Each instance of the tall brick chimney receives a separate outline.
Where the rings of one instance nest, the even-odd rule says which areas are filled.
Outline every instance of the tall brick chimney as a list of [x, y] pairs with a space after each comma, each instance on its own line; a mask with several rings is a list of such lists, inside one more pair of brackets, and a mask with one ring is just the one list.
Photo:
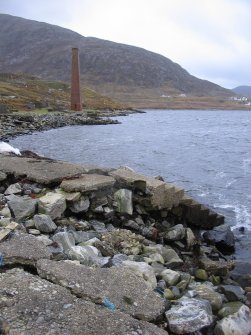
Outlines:
[[80, 78], [79, 59], [78, 48], [72, 48], [72, 67], [71, 86], [71, 110], [76, 111], [82, 111], [82, 104], [80, 90]]

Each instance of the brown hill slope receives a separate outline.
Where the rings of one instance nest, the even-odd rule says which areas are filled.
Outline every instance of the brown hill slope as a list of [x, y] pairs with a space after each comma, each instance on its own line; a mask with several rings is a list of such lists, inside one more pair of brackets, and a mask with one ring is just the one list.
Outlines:
[[[65, 82], [42, 80], [31, 76], [19, 74], [8, 74], [0, 73], [0, 109], [19, 110], [24, 110], [46, 108], [50, 108], [56, 110], [70, 109], [70, 88], [69, 84]], [[81, 92], [84, 98], [83, 105], [85, 109], [100, 110], [126, 109], [128, 106], [122, 103], [117, 102], [110, 98], [102, 95], [86, 87], [82, 87]]]
[[70, 30], [49, 24], [25, 19], [4, 14], [0, 14], [0, 72], [20, 72], [32, 74], [51, 80], [70, 80], [71, 47], [76, 47], [80, 48], [81, 79], [86, 85], [112, 97], [128, 102], [132, 101], [134, 105], [144, 102], [155, 100], [164, 95], [176, 95], [183, 94], [195, 96], [228, 96], [234, 93], [208, 81], [202, 80], [192, 76], [180, 66], [164, 56], [139, 48], [90, 37], [84, 37]]

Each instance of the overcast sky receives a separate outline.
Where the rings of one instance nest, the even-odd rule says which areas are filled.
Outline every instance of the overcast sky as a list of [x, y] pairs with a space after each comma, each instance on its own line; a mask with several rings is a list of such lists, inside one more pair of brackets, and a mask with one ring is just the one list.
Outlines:
[[0, 12], [58, 25], [75, 31], [85, 36], [91, 36], [145, 48], [165, 56], [178, 63], [192, 74], [200, 78], [207, 79], [227, 88], [231, 88], [241, 85], [251, 85], [251, 0], [0, 0]]

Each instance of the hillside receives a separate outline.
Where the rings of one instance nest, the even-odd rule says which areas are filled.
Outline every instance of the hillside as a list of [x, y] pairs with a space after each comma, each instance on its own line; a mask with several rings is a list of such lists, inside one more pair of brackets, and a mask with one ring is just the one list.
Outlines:
[[232, 89], [233, 92], [239, 95], [242, 95], [247, 97], [251, 97], [251, 86], [239, 86], [237, 87]]
[[[27, 75], [15, 74], [8, 74], [0, 73], [0, 107], [5, 105], [7, 109], [14, 110], [25, 110], [45, 108], [49, 108], [57, 110], [70, 109], [70, 88], [69, 83], [54, 81], [42, 80], [38, 78]], [[88, 88], [82, 87], [82, 95], [84, 98], [84, 108], [87, 109], [97, 110], [104, 109], [124, 109], [128, 107], [127, 105], [117, 102], [94, 91]]]
[[106, 95], [134, 105], [146, 105], [152, 102], [156, 105], [162, 96], [177, 96], [184, 94], [191, 96], [211, 97], [219, 96], [223, 97], [230, 96], [232, 92], [208, 81], [199, 79], [191, 75], [180, 66], [164, 56], [139, 48], [90, 37], [85, 37], [73, 31], [52, 25], [0, 13], [0, 72], [20, 72], [39, 76], [44, 79], [69, 81], [70, 77], [71, 55], [71, 47], [78, 47], [80, 52], [81, 76], [82, 83]]

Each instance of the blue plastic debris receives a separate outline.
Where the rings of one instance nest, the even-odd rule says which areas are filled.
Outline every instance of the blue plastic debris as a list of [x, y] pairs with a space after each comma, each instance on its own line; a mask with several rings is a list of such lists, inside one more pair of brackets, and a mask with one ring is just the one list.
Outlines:
[[113, 311], [117, 308], [116, 307], [115, 304], [112, 303], [108, 300], [110, 299], [105, 298], [103, 301], [102, 305], [107, 308]]
[[3, 255], [0, 254], [0, 267], [4, 266], [4, 259]]
[[162, 297], [164, 294], [164, 290], [162, 288], [158, 287], [155, 289], [153, 290], [155, 291], [161, 295]]

